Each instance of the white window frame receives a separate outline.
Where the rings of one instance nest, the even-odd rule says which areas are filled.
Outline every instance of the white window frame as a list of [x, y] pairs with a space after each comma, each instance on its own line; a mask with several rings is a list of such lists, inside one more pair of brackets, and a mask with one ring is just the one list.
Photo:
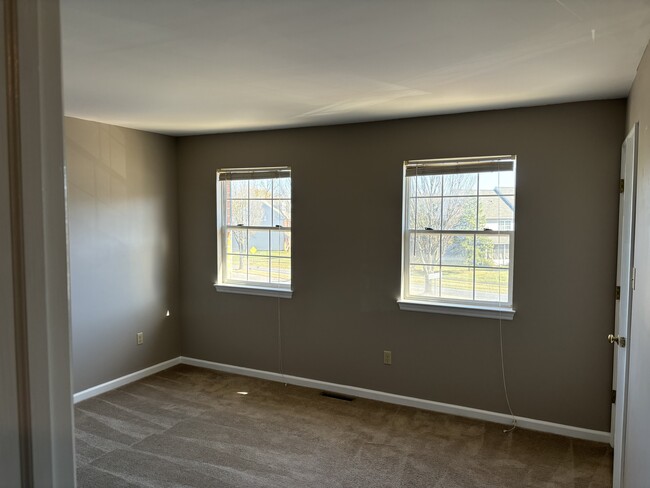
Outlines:
[[[509, 320], [513, 319], [515, 312], [513, 305], [513, 291], [515, 226], [507, 230], [461, 230], [423, 229], [409, 229], [409, 217], [410, 191], [407, 173], [420, 168], [431, 168], [429, 174], [472, 173], [473, 167], [477, 173], [485, 172], [487, 167], [493, 167], [497, 171], [505, 171], [510, 166], [514, 172], [516, 181], [516, 155], [502, 156], [404, 161], [403, 171], [403, 204], [401, 293], [398, 303], [401, 310], [459, 315]], [[507, 303], [496, 301], [468, 300], [438, 297], [425, 297], [411, 294], [409, 289], [410, 277], [410, 251], [411, 235], [425, 233], [438, 235], [447, 234], [474, 235], [474, 250], [476, 254], [476, 237], [483, 235], [509, 235], [508, 299]], [[473, 265], [468, 267], [474, 269], [474, 281], [476, 269], [482, 269], [474, 260]], [[516, 207], [513, 211], [513, 225], [516, 218]], [[440, 168], [440, 173], [436, 173], [436, 168]], [[477, 188], [477, 200], [480, 192]], [[441, 204], [445, 197], [441, 195]]]
[[[220, 176], [226, 174], [236, 174], [241, 179], [246, 179], [247, 174], [252, 175], [249, 180], [261, 178], [261, 174], [268, 173], [270, 178], [275, 178], [279, 176], [270, 176], [277, 173], [287, 174], [291, 177], [291, 168], [287, 166], [280, 166], [276, 167], [226, 168], [218, 170], [216, 176], [217, 239], [218, 246], [217, 253], [217, 280], [214, 286], [217, 292], [243, 294], [284, 298], [291, 298], [293, 294], [292, 274], [288, 283], [270, 283], [241, 280], [226, 279], [227, 259], [227, 229], [244, 229], [248, 231], [263, 230], [277, 230], [278, 226], [274, 225], [264, 226], [238, 225], [227, 225], [225, 202], [220, 183]], [[293, 184], [289, 200], [293, 203]], [[291, 232], [291, 227], [283, 227], [279, 229]], [[273, 209], [273, 197], [271, 197], [271, 209]], [[292, 255], [289, 258], [293, 267]], [[247, 199], [250, 203], [250, 193]], [[293, 235], [290, 236], [293, 242]]]

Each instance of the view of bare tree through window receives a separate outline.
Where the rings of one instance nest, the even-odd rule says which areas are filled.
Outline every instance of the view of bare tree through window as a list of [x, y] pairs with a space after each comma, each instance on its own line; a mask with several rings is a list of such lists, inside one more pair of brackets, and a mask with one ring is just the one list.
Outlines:
[[287, 170], [274, 177], [257, 177], [220, 180], [221, 212], [223, 223], [222, 263], [223, 273], [223, 281], [236, 284], [279, 285], [289, 286], [291, 281], [291, 179]]
[[513, 167], [507, 171], [477, 170], [470, 172], [442, 170], [439, 175], [432, 168], [419, 174], [415, 166], [406, 175], [405, 198], [406, 209], [405, 244], [405, 292], [406, 297], [501, 303], [506, 303], [510, 300], [511, 242], [514, 232], [515, 177]]

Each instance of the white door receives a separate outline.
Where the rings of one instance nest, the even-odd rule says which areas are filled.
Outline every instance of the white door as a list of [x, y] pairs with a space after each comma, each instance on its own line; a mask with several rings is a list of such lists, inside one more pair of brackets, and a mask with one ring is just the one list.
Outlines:
[[615, 332], [608, 338], [615, 347], [614, 358], [614, 389], [616, 393], [614, 409], [613, 430], [614, 461], [613, 488], [623, 488], [623, 469], [625, 457], [624, 449], [625, 441], [627, 388], [627, 379], [629, 360], [629, 349], [626, 343], [629, 338], [629, 331], [634, 284], [634, 255], [633, 251], [636, 191], [637, 148], [638, 128], [638, 122], [623, 142], [621, 166], [622, 191], [620, 199], [619, 243], [618, 260], [618, 286], [620, 286], [620, 299], [617, 305]]

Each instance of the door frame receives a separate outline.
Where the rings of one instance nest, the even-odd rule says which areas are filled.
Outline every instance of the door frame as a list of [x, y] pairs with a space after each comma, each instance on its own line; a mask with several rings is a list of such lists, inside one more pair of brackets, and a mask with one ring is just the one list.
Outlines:
[[[0, 317], [0, 472], [7, 486], [21, 486], [20, 439], [18, 416], [18, 399], [14, 320], [11, 239], [11, 225], [9, 189], [9, 159], [7, 151], [3, 149], [0, 153], [0, 309], [2, 313]], [[4, 58], [0, 64], [0, 148], [7, 148], [7, 101], [5, 95], [7, 82]], [[4, 5], [0, 4], [4, 8], [0, 8], [0, 52], [5, 53], [5, 16]]]
[[0, 99], [0, 176], [0, 271], [0, 306], [0, 354], [2, 361], [0, 414], [7, 412], [8, 431], [2, 430], [2, 455], [7, 451], [8, 458], [0, 457], [2, 482], [15, 487], [47, 486], [68, 488], [75, 486], [71, 373], [67, 236], [65, 209], [65, 167], [63, 153], [63, 116], [62, 101], [59, 0], [1, 0]]
[[[616, 303], [615, 326], [614, 336], [622, 337], [629, 343], [633, 300], [634, 260], [634, 252], [638, 153], [639, 124], [637, 122], [625, 138], [621, 150], [621, 190], [619, 209], [619, 239], [617, 262], [617, 284], [620, 288], [620, 299]], [[613, 389], [616, 393], [615, 401], [612, 407], [612, 444], [614, 448], [613, 488], [622, 488], [624, 484], [623, 473], [624, 475], [627, 393], [627, 387], [629, 363], [629, 348], [626, 343], [623, 347], [618, 343], [614, 350]], [[625, 164], [631, 154], [631, 165]]]

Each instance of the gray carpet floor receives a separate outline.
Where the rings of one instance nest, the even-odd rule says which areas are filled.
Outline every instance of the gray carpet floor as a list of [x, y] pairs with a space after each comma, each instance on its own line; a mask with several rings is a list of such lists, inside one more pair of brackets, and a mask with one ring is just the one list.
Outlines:
[[361, 399], [349, 401], [324, 397], [314, 390], [181, 365], [80, 403], [75, 408], [77, 472], [78, 487], [375, 487], [504, 488], [543, 487], [600, 488], [611, 487], [612, 450], [606, 445], [520, 429], [505, 435], [500, 425]]

